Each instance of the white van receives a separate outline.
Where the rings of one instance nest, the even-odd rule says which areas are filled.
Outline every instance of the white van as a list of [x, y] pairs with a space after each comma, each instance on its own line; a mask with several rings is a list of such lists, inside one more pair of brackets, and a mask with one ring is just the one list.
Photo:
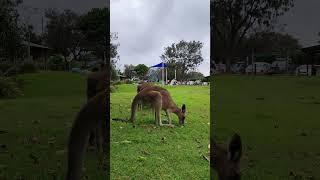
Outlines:
[[252, 66], [252, 64], [246, 67], [245, 72], [248, 73], [255, 73], [253, 72], [260, 73], [267, 73], [270, 69], [271, 68], [271, 64], [270, 63], [262, 62], [255, 62]]

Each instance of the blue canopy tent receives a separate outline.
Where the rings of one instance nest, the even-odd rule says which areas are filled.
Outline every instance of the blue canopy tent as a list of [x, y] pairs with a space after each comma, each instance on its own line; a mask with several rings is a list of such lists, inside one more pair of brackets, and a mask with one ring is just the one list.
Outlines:
[[150, 67], [150, 68], [157, 67], [163, 67], [161, 68], [166, 67], [167, 67], [166, 63], [162, 62], [160, 63], [155, 65]]
[[164, 82], [167, 82], [167, 68], [166, 71], [166, 79], [165, 81], [164, 74], [164, 69], [168, 67], [166, 63], [162, 62], [160, 63], [150, 67], [151, 68], [162, 68], [162, 81], [163, 85], [167, 84]]

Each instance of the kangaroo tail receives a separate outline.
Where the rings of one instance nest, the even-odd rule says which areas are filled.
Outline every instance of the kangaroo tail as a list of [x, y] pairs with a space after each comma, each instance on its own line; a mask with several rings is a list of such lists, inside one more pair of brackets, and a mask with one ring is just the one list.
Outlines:
[[136, 113], [138, 105], [138, 96], [137, 94], [133, 100], [131, 107], [131, 115], [130, 120], [133, 124], [134, 122]]

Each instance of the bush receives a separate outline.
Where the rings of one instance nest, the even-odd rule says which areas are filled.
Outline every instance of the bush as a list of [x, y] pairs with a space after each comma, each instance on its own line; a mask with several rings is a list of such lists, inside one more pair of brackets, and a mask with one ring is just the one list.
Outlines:
[[59, 56], [60, 55], [57, 55], [49, 57], [48, 62], [48, 68], [49, 70], [60, 71], [65, 69], [65, 66], [63, 57]]
[[130, 80], [125, 80], [125, 84], [133, 84], [135, 82]]
[[0, 75], [3, 75], [3, 73], [7, 73], [6, 76], [10, 76], [14, 75], [19, 74], [19, 69], [16, 65], [16, 67], [12, 67], [15, 66], [11, 63], [1, 63], [0, 66]]
[[25, 63], [21, 65], [20, 68], [20, 73], [37, 73], [39, 71], [37, 66], [35, 64], [31, 63]]
[[112, 82], [112, 85], [119, 85], [124, 84], [120, 81], [116, 81]]
[[7, 77], [0, 77], [0, 98], [13, 98], [24, 95], [23, 94], [22, 91], [23, 81], [19, 79], [15, 78]]
[[111, 85], [110, 88], [110, 93], [114, 93], [118, 90], [117, 89], [116, 87]]

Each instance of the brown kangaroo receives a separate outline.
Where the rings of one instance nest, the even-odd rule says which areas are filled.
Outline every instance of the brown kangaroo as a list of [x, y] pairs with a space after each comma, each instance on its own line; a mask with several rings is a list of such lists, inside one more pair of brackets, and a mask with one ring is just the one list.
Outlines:
[[[79, 112], [76, 117], [69, 137], [68, 152], [68, 164], [67, 175], [66, 180], [80, 180], [83, 162], [85, 151], [88, 141], [90, 131], [94, 130], [95, 128], [100, 127], [98, 133], [99, 137], [101, 137], [104, 139], [99, 139], [98, 143], [101, 143], [104, 153], [109, 154], [108, 147], [108, 128], [109, 124], [107, 118], [109, 110], [107, 100], [108, 94], [106, 90], [102, 91], [92, 98], [83, 106]], [[107, 122], [105, 125], [105, 120]]]
[[[137, 86], [137, 93], [138, 93], [144, 89], [144, 88], [149, 87], [155, 85], [153, 83], [145, 82], [142, 83], [138, 85]], [[142, 104], [138, 104], [138, 109], [142, 110]]]
[[[172, 122], [170, 115], [170, 113], [174, 113], [178, 116], [180, 125], [183, 125], [185, 120], [186, 114], [186, 106], [183, 104], [181, 109], [177, 107], [177, 106], [172, 99], [170, 93], [165, 89], [161, 87], [157, 86], [148, 86], [150, 87], [146, 87], [137, 94], [133, 100], [131, 108], [131, 116], [130, 120], [134, 124], [135, 120], [135, 116], [138, 104], [144, 103], [151, 104], [153, 110], [154, 108], [156, 125], [164, 126], [164, 125], [173, 127]], [[169, 124], [162, 124], [160, 110], [161, 112], [161, 109], [165, 111], [169, 121]]]
[[[100, 68], [100, 71], [90, 73], [87, 78], [87, 101], [93, 97], [99, 92], [107, 88], [107, 78], [108, 76], [107, 71], [104, 64], [102, 64]], [[96, 136], [96, 132], [94, 132], [99, 130], [97, 129], [90, 132], [89, 143], [92, 146], [97, 145], [99, 144], [95, 143]]]
[[137, 86], [137, 93], [138, 93], [144, 89], [144, 88], [149, 87], [155, 85], [153, 83], [145, 82], [142, 83]]
[[239, 165], [242, 154], [242, 145], [240, 136], [238, 134], [234, 134], [229, 144], [228, 148], [226, 148], [213, 142], [213, 147], [211, 153], [211, 167], [216, 170], [218, 174], [219, 180], [240, 180], [241, 178], [241, 174]]

